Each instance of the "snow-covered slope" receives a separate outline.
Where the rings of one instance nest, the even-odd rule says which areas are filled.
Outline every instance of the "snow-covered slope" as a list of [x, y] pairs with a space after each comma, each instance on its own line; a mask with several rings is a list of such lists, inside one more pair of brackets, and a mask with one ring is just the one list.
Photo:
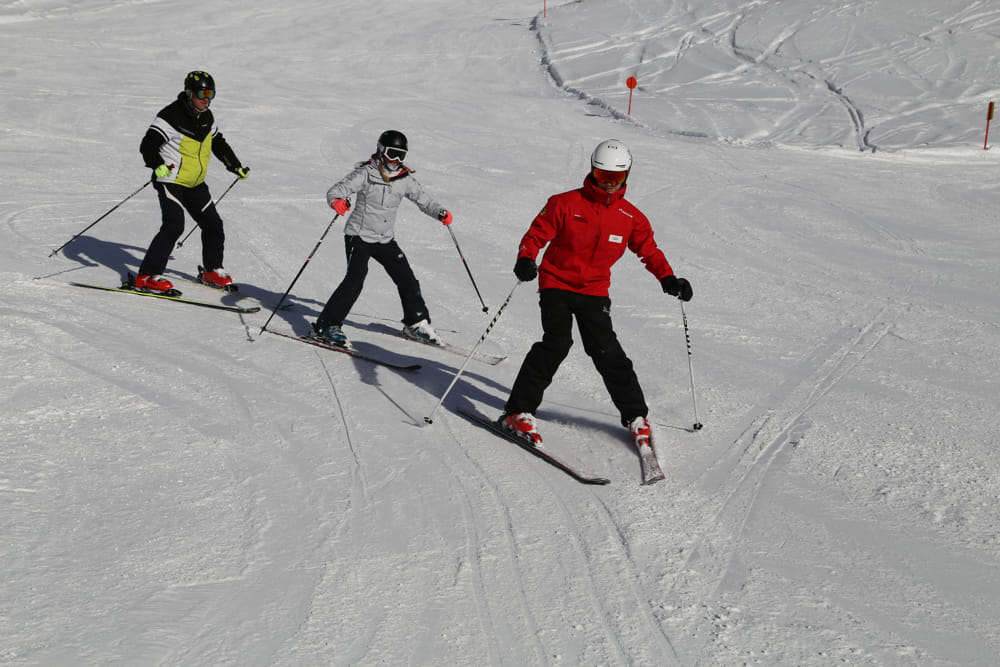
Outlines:
[[[660, 665], [773, 664], [993, 665], [1000, 650], [1000, 477], [994, 416], [1000, 355], [994, 152], [983, 150], [987, 103], [996, 95], [998, 8], [984, 1], [717, 2], [710, 8], [663, 0], [543, 3], [265, 2], [0, 0], [0, 176], [2, 414], [0, 418], [0, 663], [18, 665]], [[586, 487], [454, 414], [458, 406], [498, 415], [523, 355], [540, 332], [534, 285], [517, 287], [511, 271], [519, 238], [548, 195], [580, 185], [594, 144], [610, 136], [627, 141], [636, 156], [628, 196], [650, 217], [669, 261], [695, 286], [689, 316], [695, 382], [693, 394], [680, 309], [631, 255], [618, 263], [612, 295], [616, 328], [644, 383], [666, 482], [640, 488], [638, 459], [589, 360], [577, 345], [563, 365], [538, 415], [549, 448], [612, 484]], [[423, 424], [463, 360], [392, 336], [401, 315], [394, 287], [376, 267], [347, 326], [359, 349], [423, 367], [401, 374], [259, 332], [333, 218], [323, 195], [390, 127], [407, 133], [418, 179], [456, 215], [453, 230], [491, 312], [484, 314], [449, 234], [406, 203], [397, 229], [442, 334], [458, 345], [473, 346], [513, 288], [513, 297], [480, 350], [510, 356], [499, 366], [471, 363], [429, 425]], [[111, 285], [138, 265], [160, 216], [150, 189], [143, 190], [53, 258], [48, 254], [144, 183], [138, 140], [191, 68], [211, 70], [220, 88], [213, 107], [230, 142], [252, 171], [218, 206], [227, 224], [227, 268], [264, 310], [243, 316], [75, 288], [70, 280]], [[269, 328], [303, 333], [343, 274], [339, 222], [322, 241]], [[197, 234], [174, 253], [171, 275], [191, 278], [201, 255]], [[208, 181], [218, 197], [233, 179], [215, 162]], [[638, 78], [629, 116], [626, 77]]]

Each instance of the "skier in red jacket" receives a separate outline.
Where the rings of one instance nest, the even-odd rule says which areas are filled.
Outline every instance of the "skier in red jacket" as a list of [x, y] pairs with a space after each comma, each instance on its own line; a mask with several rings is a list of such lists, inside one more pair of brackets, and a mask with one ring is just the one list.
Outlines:
[[[649, 443], [648, 409], [632, 363], [620, 345], [611, 322], [609, 293], [611, 268], [628, 249], [635, 253], [646, 267], [660, 282], [663, 291], [686, 302], [693, 298], [690, 282], [677, 276], [655, 242], [653, 231], [645, 215], [624, 198], [632, 157], [627, 145], [614, 139], [601, 142], [591, 156], [592, 168], [581, 188], [551, 196], [522, 239], [513, 273], [524, 282], [538, 277], [543, 337], [528, 350], [498, 423], [539, 445], [542, 441], [533, 416], [557, 370], [572, 346], [572, 325], [575, 317], [585, 351], [591, 358], [620, 414], [622, 425], [628, 428], [639, 446]], [[536, 265], [536, 256], [547, 245], [540, 267]]]

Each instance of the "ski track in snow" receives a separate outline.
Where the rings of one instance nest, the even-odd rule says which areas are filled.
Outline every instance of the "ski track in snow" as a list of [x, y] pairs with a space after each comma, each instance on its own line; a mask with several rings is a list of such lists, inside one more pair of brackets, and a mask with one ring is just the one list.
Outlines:
[[[451, 414], [443, 419], [451, 436], [440, 459], [455, 480], [460, 480], [467, 497], [462, 503], [469, 515], [467, 525], [473, 527], [466, 551], [473, 572], [476, 607], [485, 634], [499, 637], [495, 642], [508, 647], [505, 652], [492, 645], [489, 652], [500, 663], [512, 661], [531, 665], [548, 661], [541, 638], [554, 632], [565, 637], [559, 644], [568, 647], [558, 657], [575, 665], [605, 660], [624, 663], [651, 663], [663, 656], [678, 659], [669, 636], [652, 611], [649, 584], [630, 551], [629, 541], [600, 495], [580, 487], [571, 494], [573, 501], [566, 501], [566, 474], [541, 464], [496, 436], [486, 439], [488, 461], [480, 461], [482, 447], [470, 443], [467, 427], [456, 431], [454, 425], [467, 425], [464, 419]], [[505, 490], [489, 479], [497, 469], [517, 471], [527, 484], [546, 490], [534, 507], [526, 506], [518, 491]], [[563, 548], [556, 559], [535, 553], [538, 540], [523, 533], [524, 516], [534, 516], [535, 530], [561, 535]], [[560, 608], [546, 608], [546, 588], [538, 584], [553, 578], [563, 581], [566, 596]], [[509, 566], [495, 558], [497, 549], [488, 547], [491, 541], [501, 541]], [[552, 442], [569, 443], [563, 429], [551, 424]], [[511, 648], [526, 637], [537, 637], [519, 650], [525, 653], [515, 660]], [[510, 606], [517, 608], [524, 625], [509, 626]], [[478, 526], [505, 527], [499, 534], [482, 534]], [[545, 517], [540, 516], [537, 504], [543, 502]], [[504, 604], [496, 609], [498, 596]], [[484, 561], [485, 553], [495, 554]]]
[[740, 589], [745, 574], [736, 562], [743, 546], [748, 521], [764, 488], [811, 427], [808, 412], [876, 348], [893, 327], [893, 315], [886, 306], [860, 331], [840, 331], [800, 363], [798, 369], [745, 416], [745, 425], [732, 441], [725, 458], [708, 468], [697, 483], [704, 496], [721, 499], [718, 510], [699, 528], [700, 534], [687, 549], [687, 557], [665, 598], [678, 601], [679, 606], [702, 610], [698, 617], [690, 620], [684, 632], [688, 637], [702, 637], [702, 648], [687, 646], [688, 653], [711, 655], [702, 651], [716, 638], [714, 631], [699, 632], [697, 627], [716, 623], [719, 618], [721, 589]]
[[[985, 2], [946, 2], [936, 9], [929, 29], [925, 20], [891, 14], [886, 3], [853, 3], [812, 8], [808, 13], [789, 10], [778, 3], [732, 0], [707, 9], [691, 7], [688, 3], [665, 2], [661, 12], [651, 16], [638, 2], [601, 8], [565, 7], [558, 20], [535, 25], [543, 48], [543, 62], [556, 85], [614, 118], [629, 121], [651, 130], [746, 144], [849, 144], [861, 151], [890, 150], [922, 144], [968, 143], [973, 132], [953, 137], [933, 135], [934, 117], [952, 112], [947, 101], [988, 100], [988, 89], [974, 83], [963, 89], [961, 76], [969, 67], [962, 38], [1000, 23], [1000, 11]], [[646, 92], [659, 104], [677, 106], [677, 117], [702, 118], [701, 127], [664, 126], [641, 120], [642, 114], [629, 115], [624, 80], [631, 75], [638, 79], [634, 106], [641, 107]], [[588, 28], [595, 15], [601, 16], [607, 29], [596, 34]], [[722, 85], [731, 89], [729, 102], [722, 103], [714, 93]], [[885, 44], [883, 24], [890, 24], [895, 36]], [[754, 117], [752, 122], [741, 124], [740, 115]], [[913, 65], [931, 63], [926, 72]], [[587, 17], [577, 25], [573, 16]]]

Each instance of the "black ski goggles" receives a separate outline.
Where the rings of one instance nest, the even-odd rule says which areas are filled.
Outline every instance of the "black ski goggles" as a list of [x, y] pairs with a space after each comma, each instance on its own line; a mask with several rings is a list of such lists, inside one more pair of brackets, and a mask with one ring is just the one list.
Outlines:
[[196, 97], [200, 99], [206, 99], [210, 100], [214, 99], [216, 92], [212, 89], [200, 89], [195, 92]]
[[386, 147], [384, 150], [385, 157], [389, 160], [396, 161], [400, 161], [404, 160], [407, 154], [407, 150], [395, 147]]

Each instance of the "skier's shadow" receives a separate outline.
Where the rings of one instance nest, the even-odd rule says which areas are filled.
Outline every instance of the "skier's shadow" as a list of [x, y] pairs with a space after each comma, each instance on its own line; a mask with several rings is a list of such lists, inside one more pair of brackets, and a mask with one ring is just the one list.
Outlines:
[[[458, 367], [426, 357], [411, 358], [412, 362], [421, 363], [421, 368], [416, 371], [398, 371], [398, 375], [411, 383], [418, 392], [406, 392], [407, 405], [403, 405], [384, 390], [379, 375], [387, 369], [359, 360], [356, 365], [360, 381], [376, 388], [394, 405], [411, 420], [413, 426], [424, 426], [426, 418], [430, 417], [444, 393], [453, 382]], [[468, 366], [460, 378], [456, 381], [448, 395], [433, 414], [438, 415], [444, 410], [453, 411], [459, 408], [475, 413], [478, 404], [503, 405], [506, 387], [477, 371], [470, 371]], [[379, 357], [396, 360], [391, 353], [387, 354], [385, 350], [378, 350]], [[417, 396], [426, 396], [428, 400], [412, 400]], [[362, 349], [362, 344], [354, 343], [357, 349]]]
[[[476, 412], [476, 403], [483, 403], [496, 407], [498, 414], [502, 409], [509, 389], [481, 372], [469, 369], [483, 368], [484, 363], [474, 359], [467, 366], [461, 377], [456, 382], [440, 407], [455, 410], [460, 408], [470, 412]], [[455, 356], [459, 366], [453, 367], [445, 363], [431, 362], [432, 369], [425, 373], [427, 377], [422, 387], [438, 399], [445, 392], [464, 361], [461, 357]], [[398, 337], [398, 330], [380, 322], [369, 322], [366, 328], [370, 331]], [[498, 390], [500, 397], [473, 384], [469, 380]], [[472, 343], [467, 350], [472, 351]], [[414, 346], [421, 343], [409, 343]], [[426, 346], [431, 351], [434, 347]]]
[[[343, 324], [354, 349], [359, 352], [398, 365], [420, 364], [421, 368], [415, 371], [396, 370], [361, 359], [354, 360], [359, 381], [375, 388], [416, 426], [422, 426], [432, 410], [463, 408], [474, 412], [477, 404], [502, 406], [507, 392], [504, 386], [482, 372], [483, 363], [473, 359], [456, 382], [455, 376], [464, 362], [461, 358], [420, 343], [406, 340], [398, 336], [398, 329], [381, 323], [363, 323], [349, 318]], [[406, 393], [407, 400], [405, 405], [385, 391], [381, 382], [385, 372], [393, 373], [406, 380], [418, 391]], [[391, 335], [392, 349], [378, 345], [378, 339]], [[435, 359], [439, 355], [453, 356], [458, 362], [454, 365]], [[454, 385], [439, 407], [435, 407], [454, 380]], [[430, 400], [424, 401], [408, 400], [423, 394]], [[299, 336], [308, 331], [308, 326], [296, 332]], [[411, 353], [399, 352], [408, 347], [412, 349]], [[419, 408], [422, 414], [415, 414]]]
[[65, 258], [80, 264], [79, 268], [92, 267], [104, 267], [120, 273], [120, 279], [124, 280], [129, 269], [136, 271], [146, 248], [105, 241], [91, 236], [80, 236], [60, 252]]
[[[284, 294], [265, 289], [255, 285], [242, 282], [235, 280], [238, 287], [238, 292], [225, 294], [222, 299], [224, 303], [231, 299], [235, 302], [247, 298], [257, 300], [269, 314], [281, 305], [279, 313], [290, 315], [282, 319], [296, 318], [305, 321], [307, 313], [301, 312], [301, 308], [296, 308], [297, 302], [302, 301], [293, 298], [291, 294], [281, 300]], [[176, 276], [190, 282], [197, 282], [197, 273], [189, 273], [171, 268], [166, 273], [166, 277]], [[176, 286], [183, 290], [183, 286], [177, 285]]]

